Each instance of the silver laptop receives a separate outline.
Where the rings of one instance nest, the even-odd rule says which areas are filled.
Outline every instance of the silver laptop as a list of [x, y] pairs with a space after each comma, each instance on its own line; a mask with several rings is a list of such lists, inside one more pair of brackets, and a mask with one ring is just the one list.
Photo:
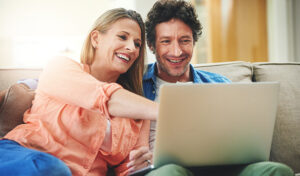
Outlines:
[[197, 166], [210, 166], [225, 165], [244, 164], [248, 163], [268, 160], [269, 158], [276, 114], [279, 88], [279, 83], [234, 83], [230, 84], [168, 84], [164, 85], [160, 88], [159, 107], [159, 115], [157, 123], [156, 140], [154, 147], [153, 159], [154, 169], [165, 164], [174, 163], [184, 166], [190, 167]]

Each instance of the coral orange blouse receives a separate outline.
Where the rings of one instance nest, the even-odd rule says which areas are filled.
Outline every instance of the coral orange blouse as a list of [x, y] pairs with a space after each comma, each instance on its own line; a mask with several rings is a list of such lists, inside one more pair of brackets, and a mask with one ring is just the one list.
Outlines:
[[[117, 90], [123, 88], [115, 83], [107, 83], [99, 81], [89, 74], [90, 71], [88, 65], [82, 65], [70, 59], [60, 58], [51, 62], [44, 70], [39, 79], [39, 83], [31, 109], [27, 110], [24, 115], [24, 124], [18, 126], [10, 132], [4, 137], [15, 141], [26, 147], [49, 153], [59, 158], [66, 163], [71, 170], [73, 175], [95, 175], [102, 176], [106, 175], [107, 167], [113, 167], [117, 175], [125, 175], [128, 173], [126, 164], [129, 162], [128, 157], [131, 150], [142, 146], [148, 146], [148, 142], [150, 122], [147, 120], [140, 120], [138, 121], [127, 118], [114, 117], [110, 116], [108, 112], [107, 103], [111, 95]], [[111, 126], [112, 144], [110, 152], [106, 152], [100, 149], [104, 139], [107, 125], [107, 120], [110, 120]]]

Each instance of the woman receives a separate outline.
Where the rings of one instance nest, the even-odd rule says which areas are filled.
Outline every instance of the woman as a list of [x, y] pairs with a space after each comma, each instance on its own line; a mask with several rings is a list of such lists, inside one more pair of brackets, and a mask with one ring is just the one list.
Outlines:
[[[139, 14], [133, 11], [120, 8], [108, 11], [97, 19], [85, 42], [81, 56], [81, 64], [66, 58], [58, 58], [52, 61], [44, 70], [39, 79], [39, 83], [31, 109], [27, 110], [24, 115], [24, 124], [18, 126], [6, 135], [0, 142], [0, 173], [7, 175], [105, 175], [108, 167], [114, 167], [116, 175], [126, 175], [128, 172], [129, 152], [140, 147], [148, 147], [149, 121], [155, 119], [157, 115], [157, 104], [137, 95], [142, 95], [142, 79], [145, 49], [144, 24]], [[144, 158], [145, 162], [139, 164], [146, 164], [148, 157]]]

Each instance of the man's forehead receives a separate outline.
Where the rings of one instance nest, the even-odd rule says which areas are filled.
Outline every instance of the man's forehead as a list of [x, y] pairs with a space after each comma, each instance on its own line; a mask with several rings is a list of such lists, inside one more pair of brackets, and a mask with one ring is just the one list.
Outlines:
[[162, 38], [163, 37], [173, 37], [177, 36], [182, 37], [192, 37], [192, 31], [190, 27], [181, 20], [179, 19], [171, 19], [171, 20], [157, 24], [155, 28], [156, 32], [156, 37]]

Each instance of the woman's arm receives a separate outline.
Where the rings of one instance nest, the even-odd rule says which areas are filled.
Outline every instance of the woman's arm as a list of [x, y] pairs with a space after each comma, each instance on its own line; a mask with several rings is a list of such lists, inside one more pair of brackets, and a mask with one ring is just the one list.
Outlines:
[[128, 91], [124, 89], [118, 89], [118, 90], [114, 92], [111, 96], [110, 100], [108, 102], [108, 110], [110, 115], [114, 116], [123, 117], [127, 117], [135, 119], [137, 119], [156, 120], [158, 115], [158, 104], [141, 96], [135, 94]]
[[43, 71], [40, 77], [37, 92], [39, 91], [64, 102], [68, 104], [77, 106], [96, 111], [99, 111], [103, 113], [107, 113], [112, 116], [133, 118], [134, 119], [148, 119], [153, 120], [157, 118], [158, 108], [157, 104], [143, 97], [130, 92], [121, 88], [121, 86], [115, 83], [109, 83], [101, 82], [88, 73], [84, 71], [80, 64], [66, 57], [59, 57], [52, 60]]
[[107, 102], [114, 91], [121, 88], [121, 86], [115, 83], [111, 83], [101, 82], [88, 73], [84, 71], [82, 65], [68, 58], [64, 57], [59, 57], [50, 61], [40, 76], [39, 81], [38, 87], [36, 92], [45, 94], [55, 99], [64, 103], [77, 106], [82, 107], [86, 109], [107, 113]]

